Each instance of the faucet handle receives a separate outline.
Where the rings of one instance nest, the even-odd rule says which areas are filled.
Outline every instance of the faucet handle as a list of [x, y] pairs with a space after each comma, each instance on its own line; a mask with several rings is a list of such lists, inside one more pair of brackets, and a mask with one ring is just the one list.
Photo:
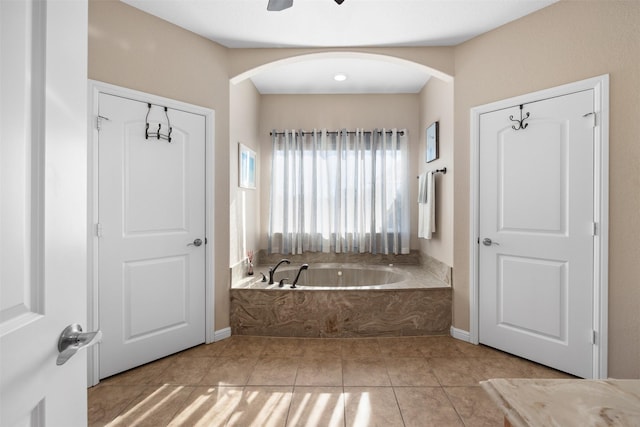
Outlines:
[[279, 281], [279, 285], [278, 285], [279, 287], [283, 287], [285, 283], [286, 280], [289, 280], [289, 278], [284, 278]]
[[259, 273], [262, 275], [262, 279], [261, 282], [267, 282], [267, 279], [264, 273], [262, 272]]

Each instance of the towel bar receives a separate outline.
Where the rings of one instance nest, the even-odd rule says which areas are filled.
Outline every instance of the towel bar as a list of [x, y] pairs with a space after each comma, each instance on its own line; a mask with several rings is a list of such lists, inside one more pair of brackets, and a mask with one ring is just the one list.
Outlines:
[[[446, 174], [447, 172], [447, 168], [445, 167], [441, 169], [437, 169], [432, 172], [434, 173], [441, 173]], [[421, 176], [417, 176], [418, 180], [420, 177]]]

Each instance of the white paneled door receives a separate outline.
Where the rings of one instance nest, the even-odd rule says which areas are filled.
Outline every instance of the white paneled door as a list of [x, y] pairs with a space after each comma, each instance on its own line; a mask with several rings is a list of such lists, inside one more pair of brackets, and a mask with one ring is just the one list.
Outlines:
[[58, 344], [61, 333], [72, 323], [87, 328], [87, 225], [87, 124], [87, 1], [28, 0], [14, 1], [1, 0], [0, 5], [0, 335], [0, 426], [82, 426], [87, 424], [87, 351], [73, 344], [61, 358]]
[[[103, 378], [204, 342], [205, 332], [205, 116], [165, 107], [100, 92], [98, 104], [100, 129], [98, 139], [98, 255], [99, 323], [104, 335], [99, 354], [99, 376]], [[162, 138], [157, 138], [158, 128]]]
[[[593, 368], [594, 220], [594, 90], [586, 90], [567, 95], [482, 114], [480, 121], [479, 285], [479, 338], [480, 342], [581, 377], [591, 377]], [[518, 119], [530, 115], [520, 124], [509, 119]]]

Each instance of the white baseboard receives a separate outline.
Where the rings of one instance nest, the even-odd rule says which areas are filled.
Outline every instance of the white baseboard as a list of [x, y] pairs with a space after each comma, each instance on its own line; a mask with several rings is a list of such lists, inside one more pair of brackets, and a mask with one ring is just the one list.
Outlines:
[[214, 332], [214, 342], [215, 342], [231, 337], [231, 329], [232, 328], [228, 327], [223, 329], [215, 331]]
[[466, 342], [471, 342], [470, 336], [470, 332], [455, 328], [452, 326], [450, 329], [450, 333], [452, 337]]

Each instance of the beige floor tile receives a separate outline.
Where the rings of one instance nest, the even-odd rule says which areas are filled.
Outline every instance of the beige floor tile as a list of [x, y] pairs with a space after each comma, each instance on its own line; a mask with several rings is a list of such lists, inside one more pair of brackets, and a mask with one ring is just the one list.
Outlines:
[[238, 357], [239, 358], [229, 357], [217, 357], [211, 359], [209, 370], [205, 373], [201, 379], [200, 384], [208, 386], [238, 386], [245, 385], [258, 359], [254, 358]]
[[271, 338], [266, 344], [263, 350], [262, 357], [301, 357], [304, 352], [305, 339], [293, 338]]
[[113, 420], [137, 397], [144, 392], [146, 387], [142, 385], [137, 386], [131, 385], [113, 385], [101, 384], [88, 390], [88, 422], [89, 426], [103, 426], [108, 424]]
[[465, 358], [429, 358], [428, 361], [434, 374], [442, 386], [477, 386], [480, 380], [479, 373], [481, 368], [479, 359]]
[[233, 336], [223, 341], [227, 341], [218, 356], [229, 357], [246, 357], [253, 358], [261, 356], [262, 353], [267, 342], [269, 342], [269, 338], [264, 337], [242, 336]]
[[292, 387], [253, 387], [247, 386], [244, 390], [239, 404], [231, 416], [228, 421], [228, 426], [247, 427], [270, 427], [285, 426], [286, 421], [292, 397]]
[[344, 386], [390, 386], [391, 384], [384, 359], [363, 358], [359, 359], [343, 359], [343, 382]]
[[502, 413], [480, 386], [471, 386], [467, 387], [443, 387], [449, 397], [454, 407], [463, 420], [466, 427], [489, 427], [502, 426], [504, 418]]
[[460, 349], [458, 345], [458, 340], [449, 337], [439, 336], [427, 337], [419, 340], [419, 347], [423, 356], [430, 358], [453, 358], [466, 357], [464, 353]]
[[419, 341], [413, 337], [403, 337], [393, 338], [379, 338], [378, 342], [382, 356], [386, 358], [404, 358], [409, 357], [413, 358], [418, 357], [424, 357], [421, 351], [421, 346]]
[[263, 357], [257, 361], [249, 378], [246, 384], [255, 386], [262, 385], [277, 385], [282, 386], [289, 385], [293, 385], [295, 382], [299, 360], [298, 358]]
[[530, 361], [522, 359], [516, 359], [519, 364], [521, 365], [521, 369], [526, 373], [526, 378], [537, 378], [560, 379], [566, 379], [577, 378], [570, 374], [553, 369]]
[[194, 387], [191, 393], [176, 413], [175, 416], [168, 425], [171, 426], [200, 426], [213, 427], [224, 426], [229, 418], [233, 415], [242, 402], [243, 394], [243, 387]]
[[525, 360], [512, 357], [504, 358], [482, 358], [474, 359], [479, 362], [475, 367], [476, 372], [475, 377], [479, 380], [485, 380], [493, 378], [539, 378], [543, 371], [549, 375], [553, 374], [558, 376], [555, 378], [560, 378], [562, 374], [552, 370], [547, 370], [543, 367]]
[[342, 373], [342, 360], [338, 359], [306, 359], [302, 358], [299, 362], [295, 384], [298, 386], [342, 386], [343, 382]]
[[287, 427], [344, 427], [344, 396], [342, 387], [303, 387], [295, 386], [293, 393], [292, 400], [287, 420]]
[[171, 364], [158, 377], [158, 381], [162, 384], [185, 385], [198, 385], [209, 370], [212, 362], [212, 358], [186, 358], [174, 357]]
[[455, 340], [455, 345], [460, 351], [464, 357], [496, 358], [509, 358], [513, 356], [496, 349], [483, 345], [476, 345], [464, 342], [459, 340]]
[[351, 339], [345, 340], [342, 344], [342, 359], [354, 359], [363, 358], [380, 357], [380, 347], [376, 338], [360, 338], [358, 339]]
[[192, 387], [164, 385], [158, 386], [149, 386], [129, 404], [125, 410], [108, 425], [113, 426], [147, 426], [152, 427], [168, 425], [173, 418], [193, 391]]
[[176, 357], [168, 357], [161, 359], [121, 373], [105, 379], [101, 381], [101, 385], [134, 385], [161, 384], [160, 377], [164, 372], [173, 362]]
[[405, 426], [410, 427], [451, 427], [458, 426], [463, 427], [463, 424], [456, 411], [441, 387], [394, 387], [395, 394], [399, 405]]
[[392, 386], [440, 386], [439, 381], [433, 373], [429, 364], [425, 358], [400, 358], [398, 359], [386, 360], [387, 370]]
[[400, 411], [392, 387], [344, 387], [345, 405], [345, 426], [350, 427], [399, 427], [404, 425]]
[[203, 344], [196, 346], [192, 348], [179, 353], [179, 357], [215, 357], [220, 355], [227, 344], [226, 340], [221, 341], [209, 344]]
[[325, 338], [318, 339], [306, 339], [302, 340], [302, 358], [319, 359], [319, 358], [334, 359], [341, 359], [342, 351], [342, 339], [336, 339]]
[[[323, 407], [325, 402], [341, 399], [345, 406], [344, 425], [382, 425], [389, 427], [402, 424], [397, 415], [402, 408], [406, 425], [416, 425], [413, 420], [443, 417], [442, 426], [448, 425], [448, 407], [436, 390], [443, 390], [466, 426], [502, 425], [502, 415], [478, 385], [478, 381], [492, 377], [571, 378], [571, 376], [490, 348], [463, 343], [450, 337], [423, 337], [332, 339], [279, 338], [234, 336], [219, 343], [197, 347], [109, 378], [88, 390], [89, 407], [88, 416], [90, 426], [123, 425], [149, 424], [166, 425], [172, 412], [176, 415], [170, 425], [183, 426], [214, 426], [230, 424], [245, 427], [271, 425], [282, 426], [289, 416], [289, 425], [333, 425]], [[422, 356], [409, 358], [417, 347]], [[262, 356], [265, 351], [278, 357]]]

